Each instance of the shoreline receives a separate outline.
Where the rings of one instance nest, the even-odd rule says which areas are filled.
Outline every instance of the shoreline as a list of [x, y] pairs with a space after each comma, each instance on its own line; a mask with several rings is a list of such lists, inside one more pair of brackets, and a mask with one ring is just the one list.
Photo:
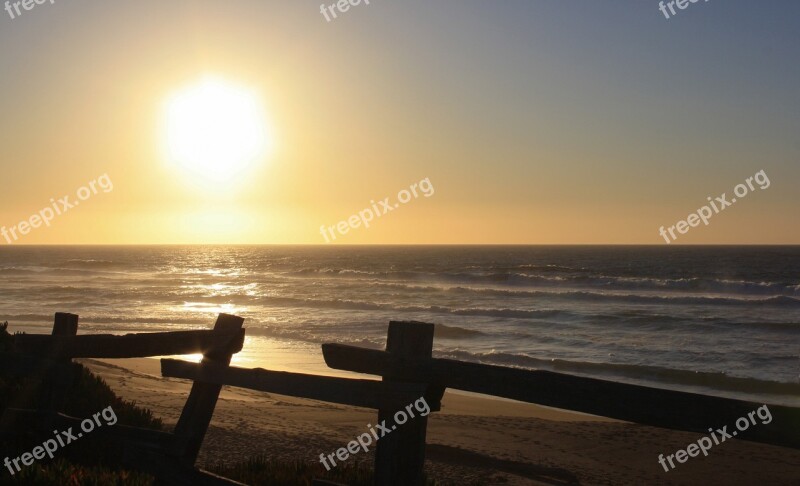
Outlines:
[[[612, 373], [600, 371], [590, 372], [561, 364], [550, 366], [543, 364], [539, 369], [598, 379], [649, 387], [673, 390], [696, 394], [721, 397], [779, 406], [800, 407], [800, 381], [792, 382], [759, 379], [706, 371], [691, 371], [683, 369], [663, 369], [657, 377], [652, 370], [645, 376]], [[325, 364], [319, 342], [298, 342], [283, 338], [255, 335], [247, 336], [243, 349], [233, 356], [231, 365], [246, 368], [258, 368], [316, 375], [364, 379], [379, 379], [373, 376], [332, 369]], [[167, 327], [100, 330], [83, 327], [80, 334], [113, 334], [118, 335], [154, 331], [165, 332], [174, 329]], [[21, 325], [12, 323], [9, 332], [27, 332], [33, 334], [49, 334], [52, 328], [51, 324], [34, 325], [27, 323]], [[162, 356], [198, 362], [201, 358], [200, 354], [191, 356]], [[607, 363], [591, 363], [599, 368], [610, 365]], [[670, 378], [670, 374], [682, 375], [681, 379]], [[209, 329], [208, 324], [196, 329]], [[496, 397], [484, 397], [495, 400], [504, 400]]]

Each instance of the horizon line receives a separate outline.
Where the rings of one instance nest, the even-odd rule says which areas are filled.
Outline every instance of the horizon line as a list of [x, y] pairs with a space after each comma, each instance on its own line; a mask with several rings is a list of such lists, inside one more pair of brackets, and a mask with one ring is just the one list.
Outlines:
[[800, 246], [800, 243], [701, 243], [696, 244], [616, 243], [388, 243], [346, 244], [308, 243], [57, 243], [41, 244], [10, 244], [0, 245], [0, 248], [69, 247], [137, 247], [176, 246], [280, 246], [334, 247], [396, 247], [400, 246], [407, 247], [457, 246], [466, 247], [494, 246], [498, 247], [565, 246], [611, 246], [622, 247], [626, 246], [649, 247], [718, 247], [722, 246], [755, 247], [773, 247]]

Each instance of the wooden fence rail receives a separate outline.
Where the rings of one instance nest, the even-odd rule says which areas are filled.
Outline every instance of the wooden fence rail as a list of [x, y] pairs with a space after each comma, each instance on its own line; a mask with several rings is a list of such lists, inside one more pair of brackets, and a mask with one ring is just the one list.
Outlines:
[[361, 380], [265, 370], [261, 369], [248, 369], [233, 367], [202, 367], [198, 364], [175, 359], [162, 359], [161, 366], [162, 376], [244, 388], [264, 392], [373, 409], [408, 404], [400, 401], [415, 393], [417, 398], [426, 391], [426, 387], [415, 384], [388, 387], [385, 382], [373, 380]]
[[[390, 372], [383, 376], [383, 381], [364, 380], [318, 376], [295, 373], [278, 372], [260, 369], [244, 369], [231, 367], [227, 364], [195, 364], [162, 358], [162, 376], [188, 379], [211, 386], [229, 385], [261, 391], [376, 409], [378, 413], [378, 423], [393, 423], [394, 414], [421, 397], [425, 397], [432, 412], [439, 410], [444, 387], [437, 383], [409, 380], [402, 376], [393, 377]], [[424, 466], [427, 417], [416, 417], [377, 442], [374, 473], [376, 485], [416, 485], [424, 483]], [[433, 325], [411, 322], [390, 322], [387, 350], [398, 356], [410, 358], [431, 356], [433, 340]]]
[[[15, 348], [28, 355], [11, 363], [0, 355], [0, 363], [7, 363], [15, 373], [27, 371], [37, 377], [48, 398], [34, 411], [15, 405], [6, 409], [0, 419], [0, 433], [13, 422], [37, 423], [44, 427], [77, 423], [77, 419], [58, 413], [69, 385], [72, 358], [122, 358], [204, 353], [201, 364], [169, 359], [161, 360], [162, 376], [191, 380], [194, 384], [173, 433], [119, 426], [102, 430], [105, 437], [132, 445], [125, 453], [130, 466], [150, 473], [171, 484], [239, 484], [193, 468], [223, 385], [378, 410], [378, 422], [393, 423], [394, 413], [423, 396], [433, 412], [440, 410], [440, 400], [447, 387], [665, 428], [706, 433], [709, 427], [730, 424], [765, 404], [614, 382], [540, 370], [528, 370], [432, 358], [434, 325], [416, 322], [390, 322], [385, 351], [335, 344], [322, 345], [325, 362], [334, 369], [373, 375], [383, 380], [342, 378], [231, 367], [231, 356], [242, 349], [245, 334], [242, 318], [221, 313], [213, 330], [138, 334], [77, 336], [78, 315], [57, 313], [52, 335], [14, 335]], [[427, 417], [416, 417], [377, 442], [375, 461], [375, 483], [379, 485], [423, 485]], [[739, 433], [737, 438], [800, 449], [800, 409], [767, 404], [774, 420]], [[318, 480], [315, 484], [333, 484]]]
[[[528, 370], [434, 358], [430, 357], [434, 325], [421, 323], [390, 322], [386, 351], [336, 344], [323, 344], [322, 349], [326, 363], [330, 368], [384, 377], [382, 382], [291, 373], [223, 367], [201, 369], [198, 365], [174, 360], [162, 360], [162, 376], [212, 382], [262, 391], [376, 409], [380, 410], [378, 422], [385, 419], [390, 423], [393, 413], [420, 396], [425, 396], [433, 411], [439, 411], [441, 397], [445, 388], [458, 389], [665, 428], [706, 434], [709, 427], [731, 424], [765, 404], [622, 383], [539, 370]], [[422, 484], [422, 467], [424, 463], [425, 425], [424, 421], [416, 421], [396, 430], [407, 431], [406, 435], [394, 433], [379, 440], [375, 464], [376, 485]], [[736, 438], [800, 449], [800, 409], [776, 405], [768, 405], [773, 421], [740, 433]]]
[[19, 335], [15, 337], [15, 346], [19, 351], [53, 359], [89, 358], [112, 359], [205, 353], [216, 350], [223, 353], [236, 353], [242, 349], [244, 340], [244, 329], [233, 331], [218, 331], [210, 330], [163, 332], [121, 335], [89, 335], [75, 336]]
[[[474, 392], [659, 427], [707, 434], [709, 426], [730, 424], [765, 404], [609, 381], [540, 370], [528, 370], [443, 359], [408, 359], [386, 352], [336, 344], [325, 344], [322, 349], [327, 366], [336, 369], [378, 375], [391, 374], [420, 382], [430, 381], [444, 384], [449, 388]], [[768, 405], [773, 421], [740, 433], [737, 438], [800, 449], [800, 409], [777, 405]]]

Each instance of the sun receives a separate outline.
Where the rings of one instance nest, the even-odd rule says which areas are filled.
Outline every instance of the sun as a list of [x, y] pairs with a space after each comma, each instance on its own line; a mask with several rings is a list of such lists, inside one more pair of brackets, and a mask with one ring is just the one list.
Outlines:
[[164, 134], [167, 158], [185, 169], [215, 181], [229, 179], [243, 172], [256, 161], [263, 158], [271, 145], [271, 139], [260, 98], [256, 92], [221, 78], [208, 76], [197, 82], [180, 90], [168, 98], [164, 110]]

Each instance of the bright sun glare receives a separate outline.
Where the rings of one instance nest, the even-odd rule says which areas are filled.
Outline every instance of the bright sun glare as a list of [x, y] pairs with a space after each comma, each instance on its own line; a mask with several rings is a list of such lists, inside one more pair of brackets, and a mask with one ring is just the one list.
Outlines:
[[264, 155], [271, 142], [259, 97], [256, 93], [245, 88], [218, 78], [208, 77], [195, 84], [182, 89], [168, 99], [164, 115], [167, 158], [185, 168], [213, 180], [227, 179], [241, 172]]

